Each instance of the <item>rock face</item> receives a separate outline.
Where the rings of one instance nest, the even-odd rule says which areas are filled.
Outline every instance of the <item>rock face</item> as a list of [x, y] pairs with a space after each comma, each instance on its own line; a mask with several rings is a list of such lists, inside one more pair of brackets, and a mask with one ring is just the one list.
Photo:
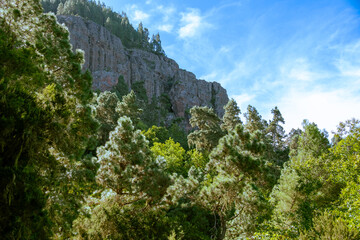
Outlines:
[[186, 117], [186, 111], [195, 105], [212, 107], [218, 115], [222, 116], [224, 112], [223, 107], [228, 101], [228, 97], [226, 91], [219, 83], [213, 82], [207, 82], [203, 80], [197, 80], [194, 74], [185, 70], [179, 68], [178, 64], [173, 60], [166, 57], [149, 52], [137, 49], [126, 49], [122, 44], [120, 39], [101, 26], [91, 21], [88, 21], [76, 16], [57, 16], [59, 22], [64, 24], [68, 27], [70, 34], [70, 41], [74, 49], [82, 49], [85, 53], [85, 62], [82, 68], [91, 70], [93, 77], [93, 89], [99, 89], [102, 91], [109, 90], [116, 84], [121, 74], [130, 88], [134, 82], [143, 81], [149, 100], [164, 94], [168, 95], [171, 102], [175, 117]]

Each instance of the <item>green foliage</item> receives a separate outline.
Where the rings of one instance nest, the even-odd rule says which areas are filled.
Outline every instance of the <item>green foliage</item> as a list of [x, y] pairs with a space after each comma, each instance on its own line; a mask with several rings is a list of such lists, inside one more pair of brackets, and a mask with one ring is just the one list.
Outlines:
[[100, 123], [100, 127], [98, 130], [98, 137], [99, 141], [98, 145], [104, 145], [108, 140], [110, 131], [111, 132], [116, 127], [118, 118], [120, 117], [119, 113], [115, 111], [116, 108], [120, 101], [116, 94], [106, 91], [101, 93], [100, 93], [96, 100], [95, 110], [96, 112], [96, 118], [99, 122]]
[[267, 126], [267, 122], [264, 120], [263, 120], [261, 116], [256, 109], [256, 108], [250, 105], [249, 105], [247, 109], [247, 111], [244, 115], [246, 119], [245, 129], [250, 132], [253, 133], [258, 130], [262, 132], [264, 132]]
[[144, 86], [145, 81], [137, 81], [139, 82], [134, 82], [131, 87], [139, 101], [143, 103], [144, 104], [148, 103], [148, 99], [145, 87]]
[[173, 139], [169, 137], [169, 139], [165, 141], [165, 143], [154, 142], [154, 144], [152, 148], [151, 146], [151, 150], [156, 157], [162, 157], [165, 159], [166, 163], [166, 170], [170, 173], [175, 173], [183, 175], [186, 175], [189, 169], [188, 170], [189, 165], [186, 158], [186, 151], [181, 147], [179, 143], [175, 143]]
[[350, 229], [344, 221], [340, 218], [335, 217], [330, 213], [325, 211], [325, 212], [318, 216], [314, 220], [314, 225], [312, 229], [306, 232], [300, 234], [299, 240], [308, 240], [323, 239], [334, 240], [341, 239], [354, 240], [359, 239], [360, 235], [358, 231], [354, 229]]
[[273, 118], [269, 123], [266, 130], [271, 139], [272, 144], [275, 149], [280, 149], [280, 150], [284, 148], [284, 144], [285, 132], [283, 128], [280, 124], [285, 124], [284, 118], [282, 116], [278, 108], [276, 107], [270, 111], [273, 115]]
[[129, 88], [127, 84], [126, 84], [123, 76], [121, 74], [118, 79], [117, 85], [113, 86], [112, 91], [113, 92], [116, 94], [119, 99], [123, 99], [121, 98], [129, 93]]
[[0, 159], [1, 191], [0, 206], [2, 214], [0, 220], [0, 234], [5, 239], [46, 239], [54, 235], [64, 238], [69, 237], [72, 221], [78, 216], [78, 210], [85, 196], [91, 191], [96, 167], [91, 156], [87, 156], [97, 125], [93, 118], [92, 112], [88, 104], [92, 97], [91, 86], [91, 75], [81, 72], [81, 65], [83, 61], [83, 54], [79, 51], [73, 53], [68, 38], [69, 34], [65, 28], [56, 22], [55, 16], [43, 14], [39, 1], [3, 1], [0, 16], [0, 90], [1, 94], [0, 115], [1, 132], [0, 136]]
[[313, 226], [313, 219], [315, 210], [319, 211], [327, 208], [329, 203], [333, 202], [337, 197], [339, 193], [338, 185], [330, 184], [326, 181], [330, 174], [326, 166], [326, 158], [325, 154], [328, 153], [329, 143], [324, 132], [320, 131], [314, 123], [309, 123], [304, 121], [304, 129], [298, 141], [298, 146], [296, 152], [283, 170], [280, 179], [279, 183], [273, 190], [271, 197], [271, 202], [274, 206], [273, 225], [283, 234], [289, 235], [294, 238], [298, 237], [301, 231], [305, 231], [309, 229]]
[[[243, 125], [238, 125], [235, 129], [219, 140], [219, 144], [212, 152], [210, 156], [210, 160], [207, 167], [213, 174], [211, 185], [205, 185], [200, 194], [201, 201], [218, 214], [221, 222], [221, 227], [219, 231], [220, 240], [227, 234], [232, 235], [250, 234], [254, 229], [253, 228], [262, 221], [260, 216], [265, 209], [264, 203], [263, 190], [258, 187], [264, 180], [261, 169], [264, 167], [262, 161], [262, 155], [265, 149], [260, 137], [259, 132], [252, 134], [244, 130]], [[227, 231], [227, 224], [235, 226], [231, 231]]]
[[117, 197], [107, 192], [107, 196], [98, 201], [93, 202], [89, 208], [91, 209], [91, 215], [87, 210], [75, 223], [75, 228], [77, 233], [75, 239], [146, 239], [166, 239], [170, 236], [172, 227], [171, 220], [166, 214], [166, 212], [161, 210], [148, 209], [141, 205], [124, 205], [118, 201]]
[[185, 130], [181, 127], [175, 122], [176, 123], [171, 124], [169, 128], [168, 129], [169, 133], [169, 137], [173, 138], [175, 142], [181, 143], [180, 144], [186, 151], [188, 148], [188, 143], [187, 138], [188, 136]]
[[210, 152], [217, 145], [219, 140], [223, 135], [223, 133], [220, 127], [220, 119], [215, 113], [213, 109], [206, 107], [200, 107], [194, 106], [196, 107], [191, 108], [190, 113], [191, 114], [190, 123], [192, 127], [197, 127], [198, 129], [188, 135], [188, 142], [190, 146], [196, 146], [196, 149], [200, 151], [206, 151]]
[[221, 125], [221, 129], [224, 131], [230, 132], [230, 131], [234, 130], [237, 124], [242, 124], [239, 115], [241, 112], [237, 105], [236, 101], [233, 99], [231, 99], [224, 107], [225, 112], [222, 120], [223, 122]]
[[149, 146], [151, 147], [155, 144], [153, 143], [165, 143], [166, 140], [169, 139], [169, 132], [165, 127], [161, 127], [155, 126], [154, 125], [145, 132], [143, 130], [143, 133], [146, 138], [149, 142]]
[[190, 160], [190, 165], [193, 166], [202, 171], [204, 171], [206, 170], [206, 166], [209, 160], [207, 156], [206, 156], [202, 153], [196, 150], [197, 149], [192, 149], [187, 152], [188, 155]]
[[140, 116], [143, 111], [140, 107], [136, 96], [134, 91], [131, 91], [128, 95], [124, 96], [123, 95], [122, 101], [117, 104], [116, 111], [121, 117], [125, 116], [129, 117], [134, 124], [136, 126], [137, 126], [140, 120]]

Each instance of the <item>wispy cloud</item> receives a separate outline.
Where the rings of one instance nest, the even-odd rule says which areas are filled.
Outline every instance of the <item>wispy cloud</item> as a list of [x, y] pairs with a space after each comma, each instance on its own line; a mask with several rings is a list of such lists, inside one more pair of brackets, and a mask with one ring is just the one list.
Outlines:
[[254, 94], [242, 93], [244, 94], [237, 95], [233, 95], [229, 97], [232, 98], [237, 102], [237, 103], [242, 113], [244, 113], [245, 112], [247, 107], [251, 101], [255, 96]]
[[192, 38], [200, 34], [202, 29], [206, 29], [209, 25], [204, 19], [201, 15], [199, 10], [197, 9], [188, 9], [188, 12], [184, 13], [181, 13], [181, 18], [180, 23], [181, 21], [181, 26], [178, 32], [179, 33], [179, 37], [183, 39], [186, 38]]
[[173, 28], [174, 28], [174, 26], [170, 24], [166, 24], [158, 26], [158, 28], [161, 32], [162, 31], [166, 32], [171, 33]]
[[150, 16], [150, 15], [140, 10], [135, 10], [133, 18], [134, 21], [143, 21], [147, 20]]

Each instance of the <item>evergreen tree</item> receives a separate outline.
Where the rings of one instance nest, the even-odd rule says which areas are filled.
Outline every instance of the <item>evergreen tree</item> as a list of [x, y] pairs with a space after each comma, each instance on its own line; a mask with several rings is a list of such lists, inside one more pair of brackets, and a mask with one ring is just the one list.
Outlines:
[[270, 121], [268, 126], [266, 130], [271, 139], [272, 144], [275, 149], [277, 149], [281, 150], [284, 148], [284, 144], [285, 132], [283, 128], [280, 124], [285, 124], [284, 118], [282, 116], [278, 108], [276, 106], [275, 108], [270, 111], [273, 115], [273, 119]]
[[114, 87], [113, 85], [112, 92], [114, 92], [116, 94], [119, 99], [123, 99], [121, 98], [129, 93], [129, 88], [125, 81], [123, 76], [121, 74], [118, 78], [118, 81], [116, 85]]
[[119, 114], [120, 113], [116, 112], [116, 108], [120, 101], [116, 94], [108, 91], [107, 91], [100, 93], [98, 97], [97, 96], [96, 113], [96, 118], [99, 122], [100, 123], [100, 127], [98, 130], [98, 134], [99, 144], [97, 145], [104, 145], [108, 139], [109, 137], [109, 133], [116, 127], [118, 118], [119, 118]]
[[313, 225], [312, 221], [316, 210], [319, 210], [327, 206], [329, 202], [333, 201], [338, 187], [330, 184], [323, 180], [329, 176], [329, 171], [326, 170], [322, 157], [328, 152], [329, 143], [326, 134], [318, 129], [316, 124], [304, 121], [304, 129], [298, 143], [297, 155], [293, 156], [281, 173], [279, 184], [273, 189], [271, 201], [274, 206], [274, 214], [273, 218], [274, 224], [282, 233], [289, 237], [298, 238], [300, 231], [308, 230]]
[[250, 105], [249, 105], [247, 109], [247, 111], [244, 115], [246, 119], [245, 129], [252, 133], [253, 133], [258, 130], [262, 132], [264, 132], [267, 126], [267, 124], [265, 120], [263, 120], [261, 116], [256, 109], [256, 108]]
[[43, 14], [39, 1], [24, 1], [16, 0], [2, 2], [0, 14], [0, 84], [1, 100], [0, 109], [1, 121], [0, 156], [1, 192], [0, 207], [2, 212], [0, 234], [5, 239], [48, 239], [54, 234], [60, 238], [69, 238], [72, 222], [76, 217], [84, 196], [88, 195], [96, 167], [91, 156], [84, 156], [94, 147], [89, 145], [98, 126], [93, 118], [89, 103], [93, 95], [91, 89], [91, 75], [80, 72], [84, 54], [80, 51], [73, 52], [69, 40], [69, 33], [62, 25], [58, 24], [54, 15]]
[[237, 125], [237, 127], [227, 135], [220, 139], [219, 145], [213, 150], [210, 156], [210, 160], [207, 166], [209, 172], [213, 172], [213, 176], [211, 179], [211, 184], [205, 185], [199, 196], [200, 200], [204, 204], [217, 214], [221, 223], [221, 227], [218, 231], [218, 235], [217, 239], [224, 239], [227, 233], [234, 234], [235, 228], [228, 232], [228, 224], [234, 225], [239, 225], [236, 229], [236, 234], [250, 234], [260, 219], [263, 210], [261, 197], [263, 194], [259, 186], [264, 183], [265, 178], [261, 175], [263, 166], [262, 160], [265, 147], [259, 134], [255, 135], [245, 131], [243, 125]]
[[233, 99], [231, 99], [224, 107], [225, 112], [222, 120], [223, 122], [221, 126], [221, 130], [229, 132], [235, 129], [236, 125], [241, 124], [242, 124], [239, 115], [241, 112], [237, 105], [236, 101]]
[[129, 117], [136, 127], [138, 123], [139, 123], [141, 114], [143, 111], [140, 107], [139, 105], [134, 91], [132, 90], [128, 95], [124, 96], [123, 95], [122, 101], [117, 104], [116, 111], [119, 115], [120, 117], [125, 116]]
[[220, 127], [220, 119], [211, 108], [205, 107], [198, 107], [196, 106], [190, 109], [191, 118], [189, 120], [192, 127], [197, 127], [198, 129], [188, 135], [188, 141], [189, 145], [195, 145], [197, 150], [210, 152], [217, 145], [219, 140], [223, 135], [223, 133]]

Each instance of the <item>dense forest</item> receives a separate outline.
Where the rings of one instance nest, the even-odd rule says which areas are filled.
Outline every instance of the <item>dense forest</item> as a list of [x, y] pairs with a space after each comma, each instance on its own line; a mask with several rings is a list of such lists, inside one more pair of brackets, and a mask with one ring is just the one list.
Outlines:
[[[271, 109], [272, 119], [267, 121], [262, 118], [255, 107], [249, 105], [243, 116], [234, 99], [229, 101], [221, 118], [209, 107], [194, 107], [190, 110], [192, 131], [187, 133], [175, 124], [163, 125], [159, 121], [147, 120], [149, 105], [144, 105], [143, 91], [129, 91], [119, 83], [113, 92], [96, 93], [91, 90], [92, 78], [89, 72], [82, 72], [83, 51], [72, 51], [67, 29], [58, 23], [54, 14], [44, 12], [39, 0], [2, 0], [0, 12], [0, 147], [0, 235], [2, 239], [268, 239], [360, 239], [360, 121], [353, 119], [340, 123], [330, 142], [326, 131], [319, 129], [315, 123], [304, 120], [302, 129], [294, 129], [287, 135], [282, 127], [285, 121], [277, 107]], [[46, 10], [64, 14], [74, 14], [72, 6], [92, 6], [88, 8], [81, 7], [85, 18], [88, 11], [100, 11], [100, 14], [90, 14], [92, 20], [107, 24], [108, 17], [121, 36], [125, 28], [120, 26], [127, 16], [115, 14], [102, 4], [84, 0], [70, 1], [43, 1]], [[132, 29], [128, 37], [128, 47], [140, 47]], [[146, 40], [145, 48], [152, 43]], [[150, 126], [152, 121], [159, 124]]]

